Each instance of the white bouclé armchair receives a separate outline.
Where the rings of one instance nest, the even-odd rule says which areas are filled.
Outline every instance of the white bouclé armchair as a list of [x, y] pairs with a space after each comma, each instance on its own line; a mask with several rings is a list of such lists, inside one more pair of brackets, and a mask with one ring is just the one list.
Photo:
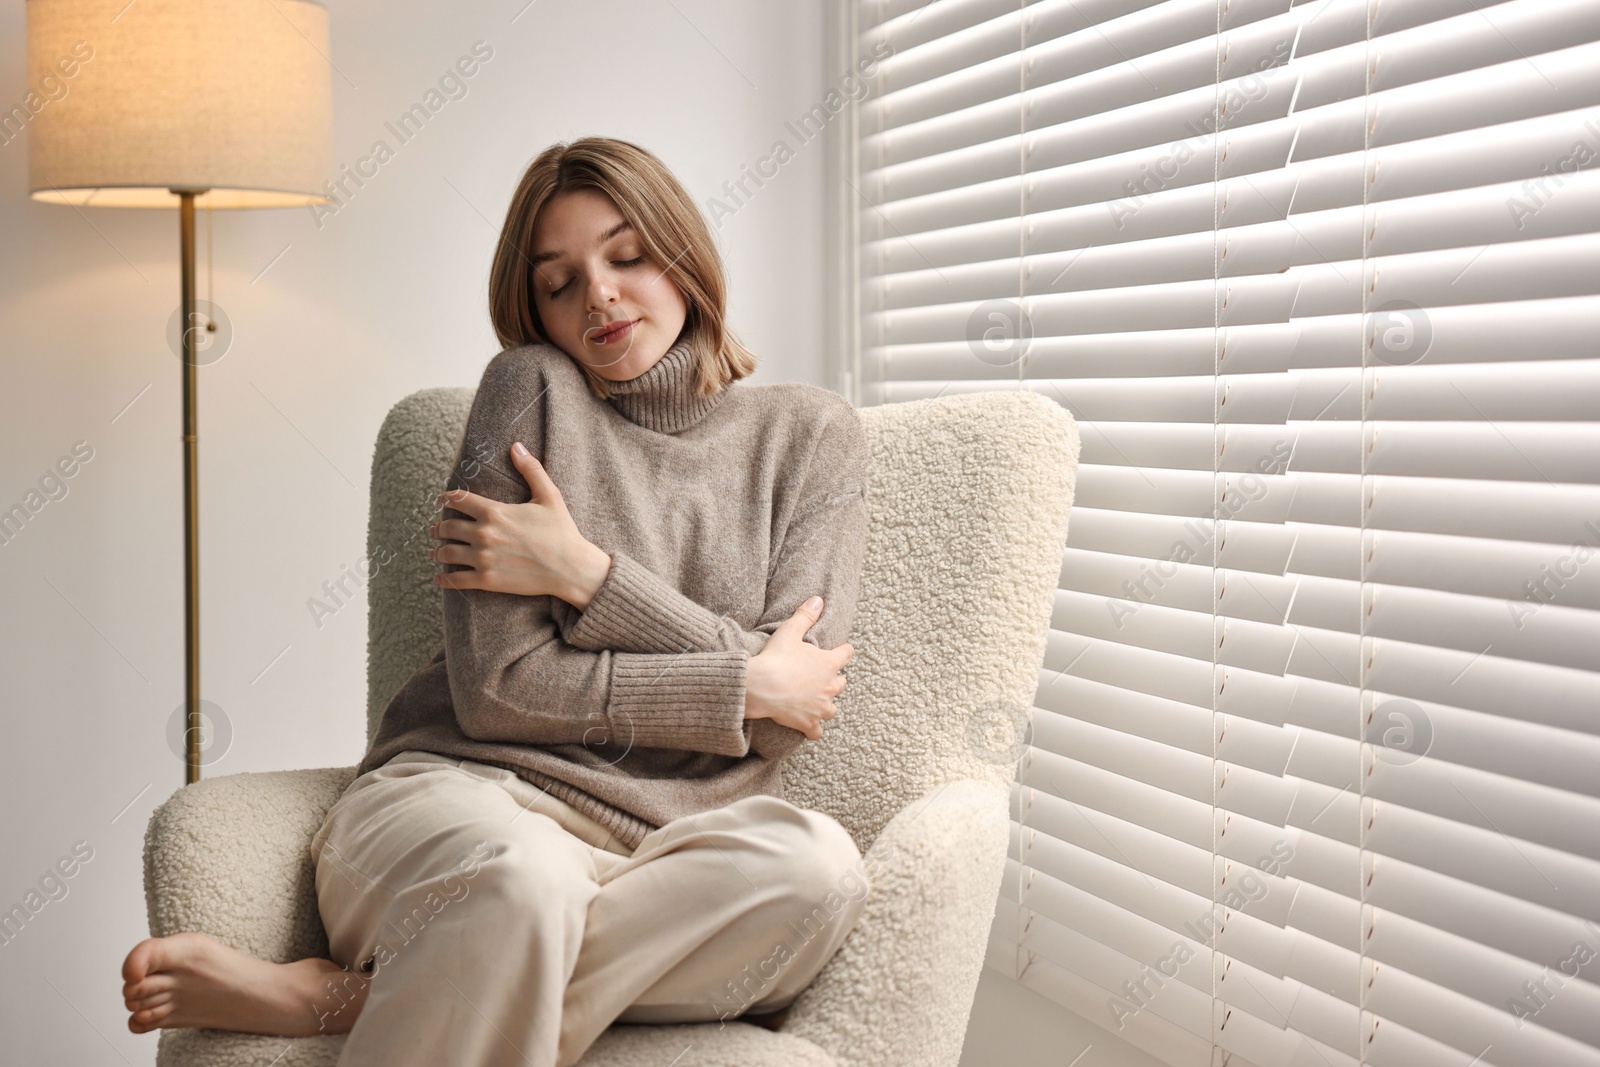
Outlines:
[[[1079, 438], [1071, 415], [1051, 400], [1010, 385], [1001, 389], [861, 409], [871, 451], [868, 542], [846, 689], [822, 740], [802, 745], [784, 761], [785, 796], [797, 805], [826, 812], [852, 832], [873, 879], [858, 925], [775, 1031], [746, 1022], [613, 1026], [584, 1054], [583, 1067], [956, 1067], [983, 961], [1009, 840], [1009, 788], [1041, 669], [1077, 470]], [[219, 776], [180, 788], [152, 814], [146, 834], [144, 880], [152, 936], [202, 931], [251, 955], [280, 962], [328, 954], [314, 892], [311, 838], [354, 775], [355, 766]], [[368, 739], [392, 693], [442, 646], [442, 618], [425, 531], [462, 439], [473, 389], [422, 390], [395, 404], [379, 432], [372, 471], [368, 559], [385, 562], [369, 582]], [[175, 1028], [159, 1035], [158, 1067], [333, 1067], [345, 1037], [288, 1038]]]

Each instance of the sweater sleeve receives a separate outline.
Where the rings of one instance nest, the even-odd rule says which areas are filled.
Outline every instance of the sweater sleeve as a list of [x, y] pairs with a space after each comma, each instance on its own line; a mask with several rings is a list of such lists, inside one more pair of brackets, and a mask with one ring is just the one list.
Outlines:
[[[758, 654], [777, 627], [787, 620], [806, 598], [814, 594], [824, 598], [823, 615], [803, 638], [818, 648], [833, 648], [845, 642], [854, 621], [866, 544], [867, 518], [866, 493], [868, 450], [858, 413], [841, 399], [818, 435], [805, 470], [798, 500], [769, 566], [763, 616], [753, 629], [747, 631], [734, 620], [705, 608], [623, 551], [611, 550], [612, 566], [597, 592], [564, 633], [567, 643], [586, 650], [616, 649], [639, 653], [701, 653], [742, 649], [751, 656]], [[779, 759], [807, 739], [804, 733], [768, 718], [745, 720], [743, 726], [750, 750], [770, 759]]]
[[[484, 590], [443, 590], [442, 605], [448, 680], [453, 707], [462, 732], [474, 740], [539, 745], [574, 743], [667, 748], [743, 757], [750, 751], [744, 716], [745, 679], [749, 653], [743, 646], [666, 653], [579, 649], [563, 639], [551, 614], [552, 596], [527, 596]], [[532, 493], [519, 477], [503, 473], [490, 464], [505, 456], [514, 432], [532, 448], [543, 435], [529, 432], [526, 414], [537, 405], [519, 399], [529, 383], [506, 383], [486, 370], [448, 486], [507, 503], [526, 503]], [[471, 519], [454, 508], [444, 507], [443, 517]], [[508, 426], [508, 412], [518, 408], [519, 427]], [[445, 564], [444, 572], [466, 569], [462, 564]], [[468, 460], [468, 449], [478, 456], [491, 458]]]

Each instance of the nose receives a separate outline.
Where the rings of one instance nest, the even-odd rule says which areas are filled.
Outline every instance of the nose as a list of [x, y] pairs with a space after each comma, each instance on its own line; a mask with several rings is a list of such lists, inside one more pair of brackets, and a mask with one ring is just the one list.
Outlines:
[[602, 269], [591, 273], [587, 291], [588, 309], [593, 314], [602, 314], [604, 309], [618, 300], [618, 287], [612, 274], [608, 269]]

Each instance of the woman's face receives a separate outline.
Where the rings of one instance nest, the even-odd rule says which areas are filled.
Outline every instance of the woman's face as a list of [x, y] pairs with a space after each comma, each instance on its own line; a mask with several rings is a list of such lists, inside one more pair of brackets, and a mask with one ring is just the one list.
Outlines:
[[541, 324], [553, 343], [603, 378], [613, 381], [631, 380], [651, 368], [680, 336], [688, 310], [680, 289], [645, 252], [641, 241], [609, 196], [588, 187], [561, 193], [547, 201], [537, 216], [533, 232], [534, 302]]

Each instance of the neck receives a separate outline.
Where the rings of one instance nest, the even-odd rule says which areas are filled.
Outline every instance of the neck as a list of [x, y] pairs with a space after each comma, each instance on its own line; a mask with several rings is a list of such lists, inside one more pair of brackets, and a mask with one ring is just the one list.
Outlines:
[[697, 360], [686, 337], [675, 342], [661, 358], [647, 370], [633, 379], [609, 382], [609, 403], [628, 420], [651, 430], [670, 434], [679, 432], [697, 423], [719, 404], [727, 389], [723, 388], [707, 397], [696, 394]]

